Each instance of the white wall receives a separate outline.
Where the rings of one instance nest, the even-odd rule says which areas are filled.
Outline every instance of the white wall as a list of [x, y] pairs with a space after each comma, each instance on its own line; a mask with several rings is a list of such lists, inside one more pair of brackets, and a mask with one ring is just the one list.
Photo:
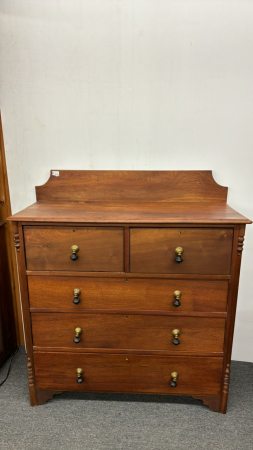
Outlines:
[[[253, 0], [52, 0], [42, 2], [38, 0], [1, 0], [0, 62], [1, 66], [1, 84], [0, 99], [13, 213], [35, 202], [34, 186], [45, 183], [52, 169], [212, 169], [217, 182], [229, 187], [228, 204], [253, 219], [252, 195], [253, 191], [252, 163], [253, 69]], [[253, 257], [253, 226], [249, 226], [247, 230], [238, 303], [233, 359], [252, 361], [253, 323], [252, 295], [253, 291], [252, 261]]]

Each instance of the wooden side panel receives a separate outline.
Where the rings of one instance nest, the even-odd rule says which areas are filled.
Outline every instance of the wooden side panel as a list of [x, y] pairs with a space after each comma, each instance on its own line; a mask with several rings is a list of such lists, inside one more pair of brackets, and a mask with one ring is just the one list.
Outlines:
[[[28, 276], [30, 308], [69, 308], [75, 311], [83, 309], [114, 309], [137, 310], [153, 310], [176, 311], [180, 315], [181, 311], [225, 312], [227, 307], [228, 280], [190, 280], [177, 279], [173, 280], [163, 279], [133, 278], [103, 278], [48, 276]], [[173, 304], [175, 298], [173, 292], [180, 289], [181, 293], [180, 301], [181, 305], [177, 307]], [[82, 291], [79, 297], [80, 303], [75, 305], [73, 302], [74, 297], [73, 290], [77, 288]]]
[[[206, 352], [223, 352], [225, 318], [208, 318], [157, 316], [137, 314], [133, 315], [113, 314], [37, 313], [32, 313], [33, 343], [35, 347], [66, 347], [74, 349], [82, 348], [93, 349], [91, 348], [123, 349], [162, 350], [175, 353], [186, 352], [194, 352], [198, 354]], [[180, 330], [180, 345], [174, 345], [172, 332], [175, 328]], [[81, 327], [82, 331], [78, 345], [74, 341], [76, 327]]]
[[[120, 272], [124, 271], [124, 236], [122, 227], [113, 228], [107, 227], [88, 227], [84, 228], [80, 227], [50, 227], [41, 227], [25, 226], [24, 230], [26, 249], [27, 270], [61, 270], [84, 271], [111, 271]], [[72, 245], [78, 245], [79, 249], [78, 254], [78, 259], [74, 261], [70, 258]]]
[[0, 365], [11, 352], [17, 347], [14, 315], [13, 306], [12, 300], [11, 281], [10, 273], [8, 269], [8, 260], [7, 247], [5, 237], [5, 223], [0, 221]]
[[[151, 228], [147, 229], [139, 228], [130, 228], [130, 272], [140, 273], [205, 274], [230, 274], [233, 231], [231, 228], [207, 228], [203, 229], [189, 228]], [[179, 263], [175, 261], [176, 256], [175, 251], [176, 247], [182, 247], [184, 251], [182, 256], [183, 262]]]
[[237, 297], [239, 282], [241, 262], [244, 241], [245, 229], [245, 225], [242, 225], [235, 227], [233, 248], [232, 261], [231, 279], [229, 291], [228, 296], [228, 314], [227, 318], [225, 334], [224, 347], [225, 354], [223, 364], [223, 382], [221, 388], [221, 397], [220, 412], [226, 413], [227, 407], [228, 396], [230, 376], [230, 370], [231, 356], [233, 340], [235, 317], [236, 313]]
[[19, 291], [19, 287], [15, 251], [14, 247], [12, 225], [10, 222], [6, 221], [7, 217], [11, 215], [11, 207], [9, 189], [5, 153], [1, 117], [0, 115], [0, 221], [4, 221], [2, 232], [2, 238], [5, 243], [7, 255], [4, 264], [4, 268], [5, 272], [8, 271], [9, 282], [8, 289], [8, 306], [10, 304], [9, 319], [14, 321], [16, 332], [16, 337], [12, 336], [16, 346], [24, 343], [22, 320]]
[[33, 347], [32, 342], [32, 331], [31, 324], [29, 307], [28, 288], [26, 275], [25, 258], [25, 251], [22, 224], [14, 224], [14, 236], [15, 236], [19, 270], [20, 290], [21, 294], [22, 308], [24, 324], [25, 341], [27, 354], [27, 367], [28, 381], [30, 396], [30, 400], [31, 406], [37, 406], [38, 402], [36, 384], [34, 373]]
[[[64, 391], [64, 390], [92, 392], [150, 393], [152, 394], [183, 395], [219, 395], [222, 369], [222, 358], [214, 357], [210, 358], [186, 357], [170, 357], [129, 355], [81, 354], [34, 352], [36, 381], [39, 389]], [[175, 371], [179, 373], [176, 387], [170, 387], [171, 373]], [[76, 368], [83, 368], [83, 383], [77, 383]]]
[[227, 194], [227, 187], [223, 187], [217, 184], [214, 180], [211, 171], [103, 171], [79, 171], [62, 170], [58, 171], [52, 171], [49, 179], [44, 185], [36, 187], [37, 200], [45, 202], [71, 201], [88, 202], [94, 201], [107, 202], [119, 202], [117, 201], [130, 202], [168, 202], [172, 201], [177, 202], [226, 202]]

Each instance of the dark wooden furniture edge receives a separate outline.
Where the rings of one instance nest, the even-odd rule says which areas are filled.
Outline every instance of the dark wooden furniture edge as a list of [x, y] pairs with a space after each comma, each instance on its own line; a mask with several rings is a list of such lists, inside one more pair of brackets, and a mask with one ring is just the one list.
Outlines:
[[30, 394], [30, 398], [31, 406], [38, 405], [37, 391], [36, 387], [36, 383], [34, 370], [33, 351], [32, 331], [31, 326], [29, 305], [28, 290], [26, 273], [26, 269], [25, 252], [23, 234], [22, 225], [14, 222], [13, 225], [15, 241], [15, 246], [17, 251], [17, 255], [19, 270], [19, 275], [20, 287], [22, 306], [24, 329], [26, 347], [27, 355], [27, 364], [28, 382]]
[[54, 395], [60, 394], [64, 391], [53, 391], [41, 390], [37, 390], [38, 405], [40, 405], [45, 404], [48, 400], [52, 399]]
[[228, 302], [227, 315], [228, 313], [226, 324], [224, 344], [224, 352], [223, 377], [223, 381], [221, 389], [219, 411], [224, 414], [226, 414], [228, 397], [230, 374], [230, 369], [232, 348], [237, 301], [237, 297], [239, 284], [241, 261], [244, 239], [245, 231], [245, 225], [239, 225], [235, 227], [233, 244], [232, 257], [231, 277], [228, 295]]
[[9, 303], [12, 303], [15, 324], [16, 334], [15, 340], [17, 345], [22, 345], [24, 342], [21, 307], [20, 297], [19, 292], [18, 273], [16, 261], [16, 257], [13, 238], [12, 224], [6, 220], [11, 214], [11, 206], [6, 162], [3, 132], [1, 116], [0, 114], [0, 220], [3, 221], [7, 252], [8, 264], [8, 268], [10, 276], [10, 282]]
[[[191, 397], [195, 399], [200, 400], [202, 401], [204, 405], [208, 406], [211, 410], [215, 412], [219, 412], [219, 406], [220, 398], [215, 396], [203, 396], [199, 395], [195, 396], [191, 395], [187, 395], [187, 397]], [[61, 394], [64, 392], [62, 391], [53, 391], [43, 390], [39, 390], [37, 391], [38, 401], [38, 405], [42, 405], [46, 403], [47, 401], [52, 399], [54, 395]], [[159, 394], [169, 397], [173, 396], [173, 394]], [[151, 395], [149, 394], [132, 394], [135, 395]], [[176, 396], [185, 397], [185, 395], [181, 394]], [[90, 393], [99, 394], [98, 392], [92, 392]]]
[[210, 409], [215, 412], [221, 412], [220, 409], [220, 397], [218, 396], [204, 396], [198, 395], [200, 396], [191, 396], [195, 399], [201, 400], [202, 401], [204, 405], [208, 406], [209, 408]]

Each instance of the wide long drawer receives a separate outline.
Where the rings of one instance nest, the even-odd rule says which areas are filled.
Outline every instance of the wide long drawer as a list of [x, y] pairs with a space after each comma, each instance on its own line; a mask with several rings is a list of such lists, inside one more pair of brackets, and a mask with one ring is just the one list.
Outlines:
[[[137, 310], [154, 310], [177, 311], [179, 315], [181, 310], [188, 311], [225, 312], [227, 303], [228, 280], [185, 280], [179, 279], [175, 280], [161, 279], [133, 278], [101, 278], [79, 277], [35, 276], [28, 276], [29, 295], [30, 305], [31, 308], [66, 308], [75, 310], [80, 309], [114, 309]], [[75, 298], [73, 292], [74, 288], [78, 290]]]
[[[218, 357], [170, 357], [118, 354], [90, 354], [76, 353], [34, 352], [34, 358], [37, 389], [58, 390], [104, 392], [169, 394], [202, 395], [219, 395], [222, 372], [223, 359]], [[177, 387], [170, 386], [171, 372], [178, 372]], [[78, 383], [76, 369], [83, 369], [83, 383]]]
[[[122, 227], [53, 227], [46, 226], [42, 227], [29, 226], [25, 226], [24, 230], [27, 270], [57, 270], [80, 271], [111, 271], [120, 272], [124, 271], [123, 244], [124, 240]], [[76, 260], [71, 259], [72, 253], [71, 247], [74, 245], [78, 246], [78, 252], [74, 253]]]
[[[233, 231], [234, 230], [227, 228], [154, 228], [132, 228], [130, 231], [130, 272], [141, 273], [158, 273], [187, 274], [219, 274], [224, 275], [230, 273]], [[183, 253], [179, 257], [180, 263], [176, 262], [177, 255], [174, 250], [179, 247], [183, 248]]]
[[[221, 318], [187, 317], [176, 317], [156, 315], [136, 314], [126, 315], [122, 314], [44, 313], [32, 313], [33, 343], [35, 347], [78, 348], [90, 349], [94, 348], [113, 349], [139, 349], [148, 351], [155, 350], [160, 350], [168, 352], [192, 352], [201, 354], [207, 352], [223, 352], [225, 319]], [[81, 328], [80, 333], [76, 336], [75, 328]], [[179, 333], [172, 332], [179, 329]]]

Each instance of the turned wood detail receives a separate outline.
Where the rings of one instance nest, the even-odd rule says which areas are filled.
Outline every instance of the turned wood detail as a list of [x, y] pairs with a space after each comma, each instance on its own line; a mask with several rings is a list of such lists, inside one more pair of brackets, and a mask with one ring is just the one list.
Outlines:
[[33, 374], [32, 363], [30, 358], [28, 357], [27, 367], [28, 381], [30, 387], [34, 385]]
[[223, 392], [227, 394], [229, 389], [230, 373], [230, 366], [228, 363], [225, 371], [225, 372], [223, 388]]
[[238, 246], [237, 251], [238, 249], [238, 255], [241, 255], [243, 250], [244, 240], [244, 236], [239, 236], [238, 241]]
[[15, 232], [14, 235], [14, 245], [17, 251], [20, 251], [20, 244], [19, 233]]

